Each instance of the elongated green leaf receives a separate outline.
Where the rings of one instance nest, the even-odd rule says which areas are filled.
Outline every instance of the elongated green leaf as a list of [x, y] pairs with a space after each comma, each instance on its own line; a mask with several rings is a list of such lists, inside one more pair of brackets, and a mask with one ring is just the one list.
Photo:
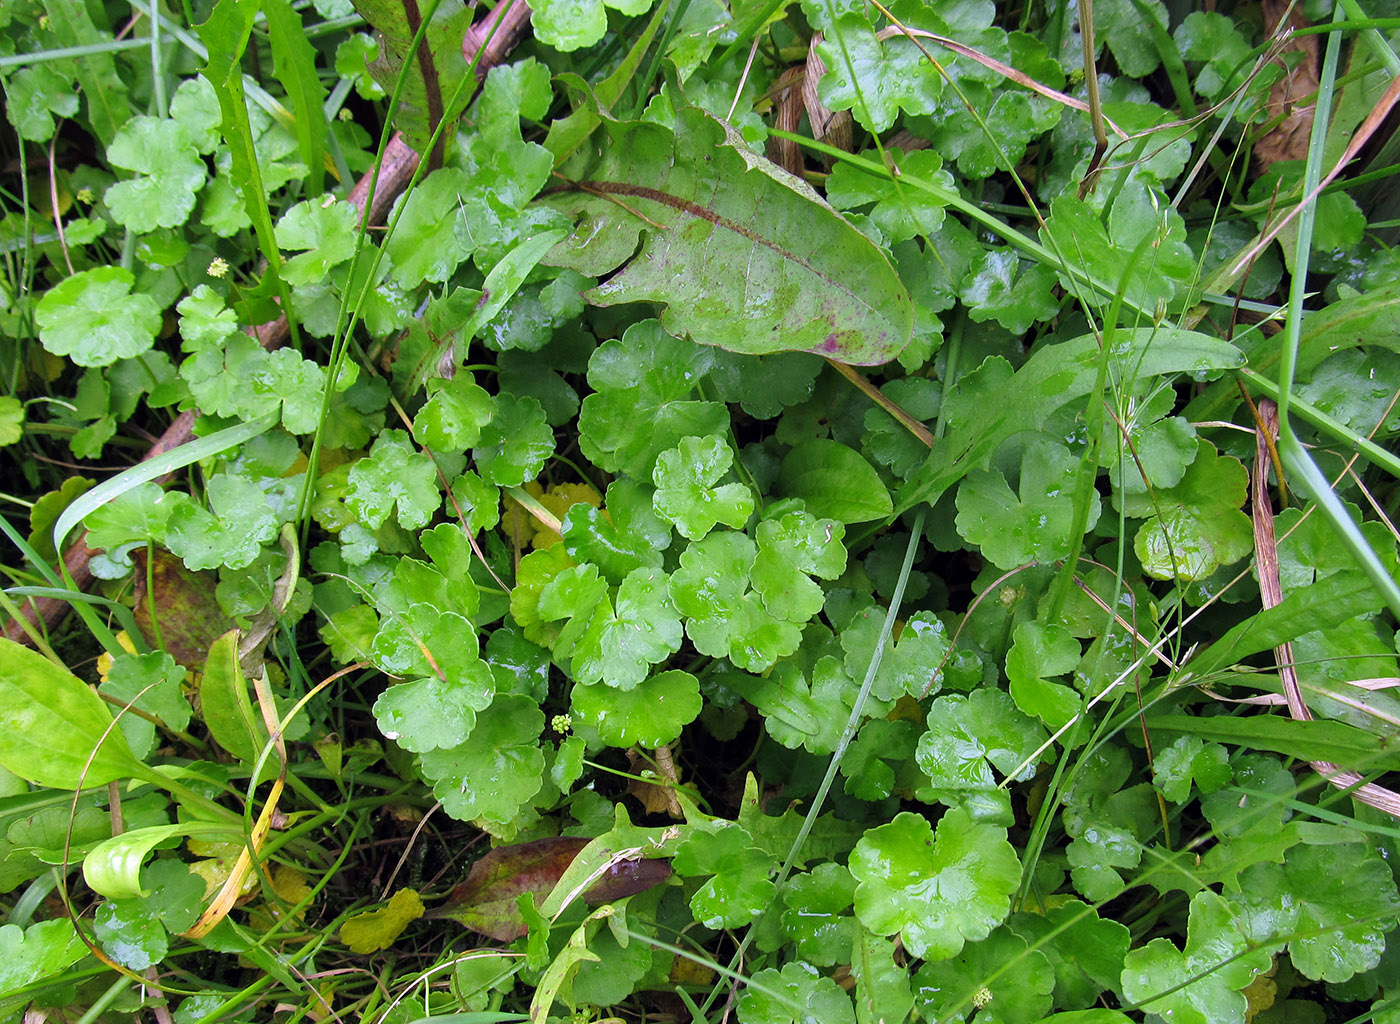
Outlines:
[[[231, 630], [212, 643], [201, 681], [200, 694], [204, 720], [215, 740], [226, 750], [250, 766], [255, 764], [268, 740], [268, 734], [249, 697], [246, 679], [240, 667], [238, 653], [238, 630]], [[264, 763], [262, 778], [268, 778], [276, 773], [271, 763]]]
[[144, 860], [157, 845], [175, 837], [217, 838], [232, 841], [242, 838], [241, 829], [231, 824], [195, 821], [138, 829], [115, 836], [98, 844], [84, 857], [83, 870], [86, 882], [95, 891], [111, 899], [119, 899], [149, 896], [149, 892], [141, 885], [139, 875]]
[[[924, 465], [917, 470], [895, 498], [898, 512], [925, 501], [932, 503], [963, 476], [986, 461], [1009, 436], [1033, 427], [1063, 406], [1090, 393], [1094, 386], [1101, 354], [1097, 337], [1088, 335], [1039, 349], [1013, 374], [1007, 362], [995, 356], [957, 383], [957, 393], [944, 399], [962, 411], [949, 435], [937, 441]], [[1240, 366], [1244, 358], [1233, 344], [1195, 332], [1175, 329], [1142, 328], [1115, 332], [1113, 351], [1109, 353], [1111, 378], [1122, 381], [1184, 373], [1199, 375]]]
[[1225, 716], [1202, 717], [1172, 714], [1148, 716], [1147, 728], [1154, 737], [1161, 733], [1168, 741], [1178, 734], [1193, 735], [1206, 740], [1269, 751], [1306, 760], [1326, 760], [1348, 769], [1371, 771], [1388, 764], [1394, 766], [1400, 762], [1393, 750], [1388, 750], [1383, 738], [1340, 722], [1323, 720], [1297, 721], [1281, 716], [1262, 714], [1237, 717]]
[[1329, 628], [1376, 609], [1380, 605], [1379, 594], [1366, 578], [1354, 573], [1335, 573], [1293, 592], [1275, 607], [1263, 610], [1232, 628], [1222, 637], [1187, 663], [1196, 678], [1204, 678], [1244, 658], [1276, 647], [1305, 633]]
[[[202, 73], [213, 87], [221, 110], [220, 130], [230, 150], [233, 181], [239, 186], [247, 216], [251, 219], [262, 255], [268, 261], [271, 271], [280, 278], [281, 258], [275, 238], [271, 215], [267, 200], [268, 190], [264, 187], [245, 99], [241, 63], [259, 7], [257, 0], [219, 0], [208, 20], [198, 27], [199, 36], [209, 50], [209, 63]], [[284, 306], [289, 304], [289, 295], [282, 294]]]
[[565, 231], [553, 230], [529, 237], [519, 243], [487, 274], [482, 290], [482, 301], [475, 309], [462, 334], [469, 340], [500, 312], [519, 289], [534, 268], [553, 246], [563, 239]]
[[586, 296], [597, 305], [653, 300], [667, 305], [660, 318], [667, 331], [706, 344], [752, 354], [804, 349], [850, 364], [886, 363], [905, 347], [912, 333], [912, 304], [892, 265], [879, 249], [804, 184], [749, 150], [729, 127], [696, 107], [677, 112], [675, 132], [655, 123], [608, 121], [559, 171], [572, 186], [543, 200], [577, 219], [576, 231], [545, 260], [595, 277], [618, 271]]
[[110, 781], [144, 774], [144, 766], [133, 757], [120, 730], [113, 727], [112, 718], [102, 700], [78, 678], [41, 655], [7, 639], [0, 639], [0, 764], [21, 778], [49, 788], [72, 789], [102, 785]]
[[321, 193], [324, 174], [324, 146], [326, 123], [323, 108], [326, 92], [317, 75], [315, 65], [316, 52], [306, 37], [301, 18], [287, 0], [262, 0], [261, 8], [267, 19], [276, 75], [285, 87], [292, 102], [300, 158], [308, 169], [308, 193], [313, 196]]
[[54, 526], [53, 537], [55, 550], [61, 550], [69, 531], [97, 508], [145, 482], [156, 479], [197, 461], [217, 455], [265, 432], [277, 422], [275, 416], [267, 416], [260, 419], [237, 424], [143, 461], [84, 493], [63, 511]]
[[795, 447], [784, 460], [778, 480], [778, 489], [784, 496], [800, 498], [813, 515], [833, 519], [843, 523], [859, 523], [888, 516], [892, 510], [891, 498], [874, 468], [856, 451], [830, 439], [814, 438]]

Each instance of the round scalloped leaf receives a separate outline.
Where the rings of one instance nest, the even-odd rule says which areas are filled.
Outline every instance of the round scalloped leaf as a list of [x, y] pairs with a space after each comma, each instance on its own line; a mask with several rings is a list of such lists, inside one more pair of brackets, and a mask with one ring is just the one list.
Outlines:
[[59, 917], [22, 928], [13, 924], [0, 925], [0, 991], [14, 992], [32, 983], [55, 977], [87, 954], [88, 948], [69, 920]]
[[1243, 990], [1270, 965], [1271, 957], [1267, 949], [1251, 949], [1232, 908], [1216, 893], [1206, 889], [1191, 898], [1185, 949], [1179, 951], [1169, 938], [1160, 937], [1126, 954], [1121, 975], [1122, 995], [1142, 1009], [1178, 1024], [1245, 1024], [1249, 1002]]
[[543, 408], [534, 397], [497, 396], [497, 410], [493, 418], [482, 429], [478, 444], [473, 451], [477, 471], [486, 482], [500, 486], [518, 485], [537, 476], [547, 458], [554, 452], [555, 440], [553, 431], [548, 424]]
[[1289, 938], [1289, 955], [1295, 967], [1307, 978], [1338, 983], [1376, 966], [1386, 947], [1386, 934], [1400, 913], [1395, 880], [1384, 859], [1363, 843], [1342, 843], [1334, 845], [1300, 845], [1288, 851], [1284, 864], [1256, 863], [1240, 876], [1241, 894], [1231, 902], [1242, 912], [1247, 933], [1258, 945]]
[[463, 451], [479, 442], [482, 428], [491, 420], [496, 408], [495, 400], [483, 389], [474, 383], [471, 373], [459, 372], [452, 379], [435, 378], [426, 382], [430, 399], [418, 413], [414, 420], [415, 434], [422, 443], [438, 451]]
[[[958, 955], [946, 961], [925, 963], [913, 976], [915, 1003], [925, 1020], [965, 1020], [975, 1013], [978, 1024], [1021, 1024], [1039, 1020], [1051, 1009], [1055, 975], [1047, 956], [1039, 950], [1031, 950], [1026, 939], [1005, 928], [997, 928], [986, 940], [966, 945]], [[1015, 964], [1014, 971], [1004, 971], [1006, 964]]]
[[116, 182], [105, 191], [104, 199], [114, 218], [125, 227], [137, 232], [150, 232], [157, 228], [173, 228], [184, 224], [195, 207], [196, 194], [206, 180], [207, 169], [184, 125], [176, 121], [142, 115], [133, 118], [123, 126], [107, 147], [107, 157], [113, 165], [137, 172], [137, 177]]
[[781, 970], [769, 968], [754, 974], [738, 1004], [738, 1018], [742, 1024], [854, 1024], [851, 998], [830, 978], [824, 976], [808, 963], [798, 961], [785, 964]]
[[930, 961], [956, 956], [967, 941], [984, 939], [1008, 914], [1011, 896], [1020, 884], [1021, 867], [1014, 849], [1006, 838], [1006, 829], [974, 820], [963, 808], [952, 808], [939, 821], [936, 833], [923, 816], [901, 811], [890, 823], [869, 830], [857, 843], [850, 857], [850, 869], [858, 882], [854, 900], [857, 918], [874, 933], [888, 936], [898, 932], [910, 953]]
[[1004, 691], [983, 688], [968, 695], [955, 694], [941, 697], [934, 701], [927, 715], [927, 730], [920, 739], [915, 757], [920, 768], [928, 775], [935, 790], [956, 792], [993, 790], [997, 784], [990, 767], [995, 767], [1003, 776], [1019, 770], [1018, 779], [1025, 780], [1034, 775], [1039, 761], [1031, 759], [1046, 735], [1037, 722], [1019, 711]]
[[106, 366], [120, 359], [140, 355], [149, 349], [161, 325], [160, 309], [150, 295], [143, 292], [130, 295], [135, 279], [131, 272], [115, 265], [80, 271], [47, 291], [39, 301], [35, 312], [41, 343], [53, 355], [69, 357], [80, 366]]
[[750, 832], [734, 822], [717, 820], [704, 827], [693, 829], [677, 848], [672, 867], [677, 873], [688, 876], [707, 875], [713, 876], [691, 896], [690, 905], [697, 921], [710, 928], [736, 928], [750, 923], [772, 904], [777, 889], [769, 876], [778, 865], [775, 854], [754, 845]]
[[670, 669], [652, 676], [628, 691], [605, 685], [575, 685], [573, 692], [573, 714], [577, 722], [593, 729], [610, 746], [625, 748], [637, 745], [650, 748], [664, 746], [679, 737], [682, 729], [699, 715], [702, 705], [698, 682], [690, 673]]
[[[373, 711], [381, 732], [408, 750], [415, 752], [456, 746], [464, 741], [475, 725], [476, 713], [463, 698], [464, 692], [471, 693], [474, 688], [467, 682], [452, 682], [430, 677], [391, 686], [376, 700]], [[485, 677], [485, 689], [492, 685], [489, 667], [478, 661], [479, 674]]]
[[1150, 495], [1124, 498], [1126, 514], [1149, 516], [1134, 538], [1134, 550], [1148, 574], [1158, 579], [1201, 580], [1248, 555], [1253, 545], [1250, 519], [1242, 511], [1249, 474], [1237, 458], [1219, 455], [1214, 445], [1203, 439], [1198, 442], [1198, 454], [1176, 486], [1156, 490]]
[[655, 511], [675, 525], [686, 539], [697, 540], [705, 536], [719, 522], [737, 530], [743, 526], [753, 510], [753, 498], [747, 486], [741, 483], [732, 483], [716, 486], [733, 464], [733, 451], [721, 436], [712, 434], [704, 437], [686, 437], [675, 447], [661, 452], [653, 472], [653, 481], [657, 489], [653, 497]]
[[422, 772], [434, 782], [434, 793], [448, 813], [459, 820], [483, 819], [497, 823], [510, 823], [519, 815], [523, 806], [538, 792], [543, 782], [545, 763], [539, 740], [545, 725], [543, 713], [533, 699], [516, 693], [498, 696], [490, 707], [477, 715], [477, 723], [467, 741], [453, 748], [429, 751], [421, 755]]

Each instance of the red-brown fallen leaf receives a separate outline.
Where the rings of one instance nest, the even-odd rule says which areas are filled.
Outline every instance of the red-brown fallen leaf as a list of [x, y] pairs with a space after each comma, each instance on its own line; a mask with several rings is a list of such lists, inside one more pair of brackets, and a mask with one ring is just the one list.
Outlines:
[[162, 646], [181, 666], [198, 669], [204, 665], [211, 643], [235, 625], [218, 606], [215, 594], [216, 580], [212, 573], [190, 571], [179, 558], [160, 548], [155, 548], [149, 574], [146, 561], [146, 549], [138, 548], [131, 552], [137, 568], [134, 577], [134, 615], [147, 640], [154, 644], [158, 635]]
[[[492, 849], [472, 866], [466, 880], [454, 889], [446, 903], [429, 912], [431, 918], [448, 918], [499, 941], [512, 941], [528, 931], [515, 900], [524, 892], [544, 899], [589, 840], [581, 837], [553, 837]], [[610, 902], [640, 892], [665, 880], [671, 873], [669, 864], [661, 860], [628, 860], [612, 865], [602, 877], [582, 895], [588, 903]]]

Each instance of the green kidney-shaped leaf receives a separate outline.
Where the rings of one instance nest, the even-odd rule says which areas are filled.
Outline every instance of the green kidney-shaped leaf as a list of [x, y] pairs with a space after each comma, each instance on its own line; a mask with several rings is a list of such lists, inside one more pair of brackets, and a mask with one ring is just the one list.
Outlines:
[[769, 968], [755, 974], [749, 987], [739, 1001], [738, 1018], [741, 1024], [806, 1024], [817, 1020], [827, 1024], [852, 1024], [854, 1019], [850, 997], [830, 978], [824, 976], [808, 963], [796, 961], [784, 965], [781, 970]]
[[923, 816], [901, 811], [891, 822], [867, 831], [850, 855], [850, 869], [858, 882], [854, 900], [857, 918], [872, 931], [883, 936], [898, 932], [910, 954], [932, 961], [956, 956], [967, 941], [984, 939], [1007, 916], [1011, 896], [1020, 882], [1020, 864], [1003, 828], [973, 820], [965, 810], [953, 807], [939, 821], [936, 834]]
[[653, 748], [665, 745], [678, 738], [683, 727], [698, 716], [702, 705], [698, 683], [694, 676], [679, 670], [669, 670], [650, 677], [634, 688], [625, 690], [605, 685], [575, 685], [573, 692], [573, 710], [582, 722], [595, 730], [611, 746], [622, 748], [638, 745]]
[[120, 730], [112, 726], [112, 718], [101, 699], [76, 676], [37, 653], [7, 639], [0, 639], [0, 764], [19, 777], [42, 786], [58, 789], [89, 787], [141, 774], [145, 768], [133, 757]]
[[55, 976], [85, 956], [88, 951], [82, 937], [67, 918], [54, 918], [24, 928], [11, 924], [0, 925], [0, 991], [14, 992], [36, 981]]
[[1239, 508], [1244, 502], [1248, 475], [1243, 465], [1234, 457], [1218, 455], [1214, 446], [1203, 439], [1198, 441], [1198, 454], [1176, 486], [1124, 501], [1128, 515], [1152, 513], [1134, 537], [1134, 550], [1148, 574], [1160, 579], [1201, 580], [1246, 556], [1252, 547], [1251, 521]]
[[1243, 1024], [1247, 1019], [1248, 1000], [1243, 990], [1270, 965], [1270, 955], [1267, 949], [1251, 949], [1228, 904], [1213, 892], [1208, 890], [1196, 894], [1191, 900], [1185, 949], [1179, 951], [1169, 938], [1160, 937], [1126, 954], [1121, 977], [1122, 995], [1149, 1012], [1180, 1024]]
[[120, 359], [140, 355], [149, 349], [160, 327], [160, 311], [154, 299], [144, 292], [129, 294], [136, 280], [131, 272], [121, 267], [105, 266], [79, 272], [47, 291], [39, 301], [35, 314], [43, 347], [54, 355], [65, 356], [82, 366], [106, 366]]
[[811, 514], [845, 523], [857, 523], [883, 518], [891, 514], [893, 507], [889, 494], [874, 468], [854, 450], [829, 439], [815, 438], [797, 445], [783, 461], [777, 485], [780, 495], [802, 499]]
[[911, 339], [913, 306], [892, 265], [878, 247], [799, 181], [748, 149], [730, 128], [699, 108], [679, 109], [674, 131], [649, 121], [604, 121], [604, 129], [559, 168], [563, 177], [583, 187], [555, 194], [544, 201], [576, 218], [576, 231], [546, 258], [590, 276], [613, 275], [587, 295], [597, 305], [649, 300], [666, 304], [661, 320], [667, 330], [701, 343], [753, 354], [805, 349], [850, 364], [878, 364], [893, 358]]

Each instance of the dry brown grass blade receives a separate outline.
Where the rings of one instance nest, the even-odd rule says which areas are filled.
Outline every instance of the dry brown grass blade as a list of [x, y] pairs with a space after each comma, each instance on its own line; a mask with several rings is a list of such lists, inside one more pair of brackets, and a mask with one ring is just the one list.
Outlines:
[[[790, 133], [796, 133], [800, 124], [803, 97], [799, 82], [804, 79], [804, 70], [800, 67], [791, 67], [780, 76], [774, 88], [774, 124], [777, 129]], [[771, 161], [795, 176], [802, 177], [803, 159], [800, 145], [793, 140], [772, 136], [767, 140], [767, 155]]]
[[855, 386], [873, 402], [894, 418], [922, 443], [931, 448], [934, 443], [934, 436], [925, 425], [888, 397], [851, 366], [828, 358], [827, 363]]
[[[419, 164], [419, 156], [396, 132], [387, 144], [377, 176], [373, 168], [359, 179], [347, 198], [373, 224], [382, 224], [392, 204], [408, 185]], [[484, 78], [490, 68], [500, 64], [525, 35], [531, 12], [524, 0], [501, 3], [469, 30], [464, 40], [464, 53], [469, 62], [477, 50], [485, 46], [477, 66], [477, 78]], [[71, 602], [57, 598], [33, 598], [23, 608], [29, 629], [13, 618], [5, 623], [4, 637], [19, 643], [32, 642], [29, 633], [42, 621], [46, 630], [53, 630], [71, 610]], [[78, 532], [63, 556], [63, 564], [79, 590], [85, 590], [94, 582], [89, 560], [101, 551], [86, 545], [86, 531]], [[179, 414], [142, 459], [146, 461], [191, 441], [196, 412], [192, 410]], [[284, 315], [269, 323], [245, 327], [245, 331], [268, 350], [282, 347], [289, 338], [289, 323]]]
[[[1283, 600], [1272, 509], [1268, 491], [1269, 440], [1277, 437], [1277, 406], [1266, 398], [1258, 403], [1261, 430], [1257, 431], [1256, 456], [1251, 482], [1251, 501], [1261, 602], [1266, 609], [1277, 606]], [[1363, 782], [1363, 776], [1353, 771], [1343, 771], [1334, 763], [1313, 760], [1311, 767], [1336, 788], [1347, 790], [1356, 799], [1400, 819], [1400, 794], [1380, 785]], [[1310, 722], [1312, 715], [1303, 698], [1295, 667], [1291, 643], [1286, 642], [1274, 648], [1285, 697], [1292, 719]]]
[[[823, 37], [819, 32], [813, 35], [810, 41], [805, 73], [803, 78], [801, 94], [814, 138], [846, 151], [851, 150], [854, 144], [852, 115], [849, 110], [834, 112], [821, 101], [818, 92], [818, 82], [828, 69], [816, 50]], [[829, 159], [824, 157], [824, 161], [829, 163]]]

